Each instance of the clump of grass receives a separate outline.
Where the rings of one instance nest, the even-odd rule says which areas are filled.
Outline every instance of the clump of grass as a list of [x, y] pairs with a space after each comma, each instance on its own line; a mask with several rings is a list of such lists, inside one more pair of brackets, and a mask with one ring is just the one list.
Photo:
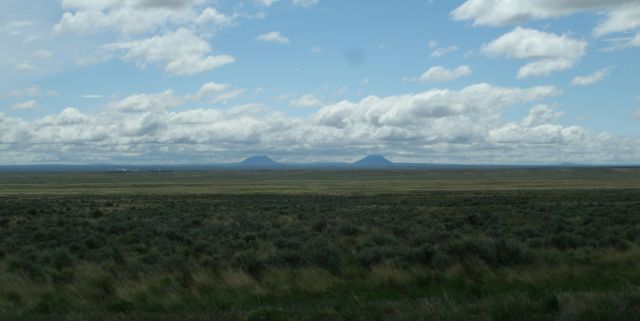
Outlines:
[[262, 291], [259, 284], [252, 276], [247, 273], [243, 271], [231, 270], [226, 270], [221, 272], [218, 276], [221, 288], [227, 290], [234, 292], [246, 292], [253, 293]]
[[381, 286], [404, 286], [409, 284], [414, 281], [414, 277], [411, 273], [411, 271], [406, 269], [402, 269], [386, 263], [382, 263], [384, 264], [377, 265], [372, 268], [369, 277], [370, 281], [372, 285]]
[[287, 315], [285, 311], [279, 308], [269, 307], [263, 307], [249, 312], [245, 320], [246, 321], [287, 321], [288, 319]]

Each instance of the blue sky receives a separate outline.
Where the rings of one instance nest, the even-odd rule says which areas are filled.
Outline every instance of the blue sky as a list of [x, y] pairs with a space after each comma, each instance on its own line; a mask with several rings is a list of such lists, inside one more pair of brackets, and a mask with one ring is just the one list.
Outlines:
[[7, 0], [0, 4], [0, 139], [0, 163], [181, 163], [235, 161], [253, 154], [268, 154], [279, 161], [350, 161], [370, 153], [381, 153], [397, 161], [476, 163], [553, 163], [636, 164], [640, 162], [640, 63], [640, 3], [631, 0], [558, 2], [549, 0], [517, 1], [505, 0], [432, 1], [244, 0], [95, 0]]

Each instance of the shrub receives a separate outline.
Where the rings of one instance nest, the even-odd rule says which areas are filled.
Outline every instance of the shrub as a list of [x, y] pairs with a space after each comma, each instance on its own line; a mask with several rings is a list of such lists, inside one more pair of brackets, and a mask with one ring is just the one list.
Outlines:
[[243, 270], [251, 274], [255, 274], [259, 272], [263, 269], [263, 262], [259, 258], [257, 252], [252, 250], [248, 251], [239, 252], [233, 255], [231, 259], [231, 264], [232, 266]]
[[93, 291], [93, 296], [97, 299], [104, 300], [110, 297], [114, 294], [115, 289], [114, 285], [115, 281], [114, 276], [110, 274], [104, 274], [100, 273], [102, 274], [96, 276], [92, 276], [92, 279], [90, 280], [90, 284]]
[[387, 248], [373, 245], [375, 246], [370, 246], [361, 248], [356, 254], [356, 258], [360, 265], [368, 268], [378, 264], [382, 262], [386, 258], [392, 256], [393, 252]]
[[551, 245], [561, 250], [572, 249], [579, 247], [583, 242], [581, 238], [577, 236], [567, 232], [563, 232], [553, 236], [551, 239]]
[[493, 257], [494, 251], [490, 242], [485, 239], [464, 239], [462, 240], [454, 240], [448, 243], [445, 249], [446, 253], [462, 262], [475, 258], [480, 259], [486, 262], [489, 261], [493, 261]]
[[514, 234], [520, 238], [521, 240], [525, 240], [534, 238], [539, 237], [541, 233], [537, 230], [530, 226], [521, 226], [523, 227], [519, 227], [514, 230]]
[[527, 262], [531, 259], [529, 255], [524, 248], [515, 242], [502, 239], [495, 240], [487, 239], [466, 239], [468, 240], [454, 241], [449, 243], [446, 252], [450, 255], [456, 257], [459, 261], [464, 262], [474, 258], [479, 259], [490, 265], [495, 267], [504, 266], [509, 266], [515, 264]]
[[397, 239], [392, 235], [387, 233], [377, 232], [373, 232], [366, 238], [364, 243], [369, 244], [381, 246], [388, 245], [394, 245], [397, 243]]
[[90, 217], [94, 218], [95, 219], [100, 218], [105, 215], [104, 214], [100, 209], [92, 209], [90, 213]]
[[8, 270], [13, 272], [17, 272], [21, 274], [25, 275], [33, 279], [42, 279], [45, 275], [44, 271], [41, 266], [37, 262], [37, 258], [31, 255], [24, 257], [11, 258], [8, 263]]
[[339, 272], [340, 268], [340, 259], [339, 254], [325, 238], [315, 238], [306, 243], [303, 247], [303, 252], [305, 255], [308, 262], [316, 266], [324, 268], [332, 272]]
[[340, 225], [339, 230], [340, 233], [347, 236], [355, 236], [359, 234], [360, 233], [360, 229], [356, 226], [352, 224], [348, 223], [345, 223]]
[[549, 311], [555, 312], [560, 310], [560, 302], [557, 296], [552, 294], [544, 298], [543, 304], [545, 309]]
[[62, 296], [51, 292], [47, 292], [40, 297], [37, 302], [33, 308], [33, 311], [37, 313], [47, 314], [58, 313], [63, 313], [67, 312], [70, 307], [66, 299]]
[[447, 268], [453, 264], [454, 259], [445, 252], [443, 251], [437, 251], [432, 259], [431, 264], [433, 267], [439, 270], [443, 270]]
[[88, 249], [93, 250], [103, 246], [106, 242], [106, 240], [104, 236], [96, 234], [94, 234], [85, 239], [85, 244]]
[[518, 243], [509, 240], [499, 239], [493, 243], [494, 248], [495, 252], [495, 261], [491, 262], [494, 266], [508, 266], [521, 263], [529, 262], [531, 261], [531, 257], [527, 251]]
[[532, 238], [527, 240], [526, 243], [528, 247], [533, 248], [541, 248], [545, 245], [545, 241], [543, 238], [535, 237], [537, 238]]
[[69, 251], [65, 248], [57, 248], [52, 254], [52, 261], [54, 266], [57, 270], [61, 270], [68, 267], [72, 265], [74, 260]]
[[130, 311], [134, 309], [135, 307], [134, 303], [120, 298], [114, 298], [108, 302], [107, 308], [109, 311], [121, 313], [125, 313]]
[[70, 269], [63, 269], [65, 270], [54, 271], [51, 275], [51, 279], [54, 284], [58, 286], [59, 286], [71, 283], [73, 281], [75, 273], [74, 270]]
[[614, 249], [622, 250], [624, 251], [629, 249], [631, 247], [630, 246], [627, 241], [616, 235], [610, 235], [601, 240], [600, 245], [603, 246], [610, 246], [616, 248]]
[[299, 251], [286, 249], [278, 251], [274, 254], [267, 257], [264, 261], [265, 265], [276, 267], [300, 267], [305, 265], [309, 263], [305, 259], [301, 251]]
[[327, 221], [325, 220], [320, 220], [315, 222], [311, 225], [311, 227], [312, 231], [319, 232], [323, 232], [327, 227]]
[[16, 291], [8, 291], [2, 295], [2, 299], [5, 300], [11, 304], [18, 307], [19, 307], [25, 304], [24, 299], [20, 293]]
[[413, 260], [418, 263], [426, 265], [430, 265], [436, 253], [435, 250], [432, 245], [428, 244], [426, 244], [414, 250], [413, 255]]

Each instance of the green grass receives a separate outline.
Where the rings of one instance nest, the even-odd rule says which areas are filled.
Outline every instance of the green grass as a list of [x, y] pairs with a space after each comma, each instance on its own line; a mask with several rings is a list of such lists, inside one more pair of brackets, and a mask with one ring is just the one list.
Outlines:
[[640, 320], [640, 195], [638, 170], [621, 169], [537, 170], [427, 171], [300, 171], [270, 172], [5, 174], [0, 175], [0, 320]]

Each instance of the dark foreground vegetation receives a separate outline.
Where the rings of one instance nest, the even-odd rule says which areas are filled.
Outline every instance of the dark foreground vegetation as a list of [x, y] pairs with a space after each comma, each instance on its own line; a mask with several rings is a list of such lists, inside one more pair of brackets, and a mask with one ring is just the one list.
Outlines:
[[8, 193], [0, 197], [0, 320], [474, 320], [640, 320], [640, 188], [529, 189], [434, 191], [368, 192], [364, 183], [361, 191], [355, 189], [349, 193], [318, 193], [305, 184], [306, 193], [160, 194], [119, 193], [91, 194], [91, 189], [72, 195]]

